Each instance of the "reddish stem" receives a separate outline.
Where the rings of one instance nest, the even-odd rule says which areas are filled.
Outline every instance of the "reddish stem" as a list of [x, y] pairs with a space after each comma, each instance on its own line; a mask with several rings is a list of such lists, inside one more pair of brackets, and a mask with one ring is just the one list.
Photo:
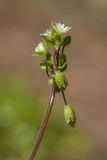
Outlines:
[[35, 157], [40, 145], [42, 139], [47, 125], [48, 121], [52, 108], [55, 97], [56, 88], [56, 84], [54, 78], [53, 81], [52, 87], [50, 92], [50, 96], [48, 106], [44, 117], [42, 123], [37, 137], [34, 145], [30, 156], [29, 159], [30, 160], [34, 160]]

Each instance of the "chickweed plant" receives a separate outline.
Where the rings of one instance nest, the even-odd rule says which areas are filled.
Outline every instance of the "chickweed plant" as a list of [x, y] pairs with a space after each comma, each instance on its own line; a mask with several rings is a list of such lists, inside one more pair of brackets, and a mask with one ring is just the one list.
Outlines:
[[[35, 49], [35, 54], [34, 52], [33, 56], [38, 56], [36, 57], [40, 58], [40, 65], [41, 69], [45, 71], [48, 78], [49, 85], [51, 86], [50, 95], [47, 109], [42, 121], [40, 129], [38, 134], [33, 148], [31, 154], [29, 158], [29, 160], [34, 160], [35, 157], [38, 150], [43, 136], [47, 125], [54, 101], [56, 92], [57, 93], [61, 93], [64, 101], [64, 114], [65, 122], [72, 127], [76, 126], [75, 125], [76, 120], [76, 116], [74, 110], [72, 106], [68, 104], [64, 93], [68, 85], [68, 82], [66, 77], [64, 73], [66, 70], [68, 65], [66, 55], [64, 49], [65, 51], [65, 47], [71, 43], [71, 37], [70, 35], [66, 35], [67, 32], [71, 30], [71, 27], [66, 27], [65, 24], [57, 23], [52, 23], [50, 28], [46, 30], [43, 34], [40, 34], [43, 40], [43, 41], [39, 43], [37, 47]], [[54, 53], [50, 53], [50, 47], [53, 52]]]

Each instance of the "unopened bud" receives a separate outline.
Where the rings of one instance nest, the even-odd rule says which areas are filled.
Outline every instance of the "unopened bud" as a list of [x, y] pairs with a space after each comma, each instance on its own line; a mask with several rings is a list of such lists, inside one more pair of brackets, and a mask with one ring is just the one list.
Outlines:
[[72, 127], [76, 126], [75, 125], [76, 120], [76, 116], [74, 111], [73, 108], [67, 105], [65, 106], [64, 107], [64, 115], [66, 123], [70, 125]]
[[57, 71], [56, 70], [55, 76], [55, 80], [56, 84], [59, 89], [65, 89], [68, 84], [67, 80], [63, 72]]

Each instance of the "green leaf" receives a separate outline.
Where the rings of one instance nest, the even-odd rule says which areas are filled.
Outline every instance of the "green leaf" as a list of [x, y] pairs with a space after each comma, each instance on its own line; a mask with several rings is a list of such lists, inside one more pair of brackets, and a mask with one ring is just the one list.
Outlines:
[[67, 68], [67, 63], [66, 63], [62, 66], [57, 68], [62, 72], [65, 71]]
[[73, 108], [68, 105], [65, 105], [64, 110], [64, 115], [66, 123], [70, 125], [72, 127], [74, 127], [75, 126], [76, 118], [75, 112]]
[[67, 65], [66, 56], [64, 53], [61, 53], [59, 56], [59, 65], [58, 69], [62, 72], [66, 70], [67, 69]]
[[46, 56], [46, 63], [50, 64], [48, 65], [53, 65], [54, 61], [53, 63], [53, 56], [48, 52]]
[[67, 36], [63, 39], [62, 45], [65, 46], [70, 44], [71, 42], [71, 36], [69, 35]]
[[62, 66], [63, 66], [63, 65], [66, 61], [66, 55], [63, 53], [62, 52], [59, 56], [59, 65]]

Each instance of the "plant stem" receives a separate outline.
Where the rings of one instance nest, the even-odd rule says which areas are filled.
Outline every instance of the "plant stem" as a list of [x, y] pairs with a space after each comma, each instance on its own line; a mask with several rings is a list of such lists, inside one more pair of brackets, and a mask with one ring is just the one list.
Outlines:
[[48, 73], [48, 68], [46, 66], [46, 73], [48, 77], [49, 78], [50, 78], [49, 71]]
[[64, 52], [65, 46], [64, 44], [62, 48], [62, 54]]
[[67, 102], [64, 92], [63, 88], [61, 91], [63, 98], [65, 105], [67, 105]]
[[43, 136], [48, 122], [49, 118], [52, 108], [55, 97], [56, 88], [56, 84], [54, 78], [53, 81], [52, 87], [50, 92], [50, 96], [48, 106], [46, 110], [46, 112], [41, 125], [39, 132], [34, 145], [30, 156], [29, 159], [30, 160], [34, 160], [35, 157], [38, 150]]

